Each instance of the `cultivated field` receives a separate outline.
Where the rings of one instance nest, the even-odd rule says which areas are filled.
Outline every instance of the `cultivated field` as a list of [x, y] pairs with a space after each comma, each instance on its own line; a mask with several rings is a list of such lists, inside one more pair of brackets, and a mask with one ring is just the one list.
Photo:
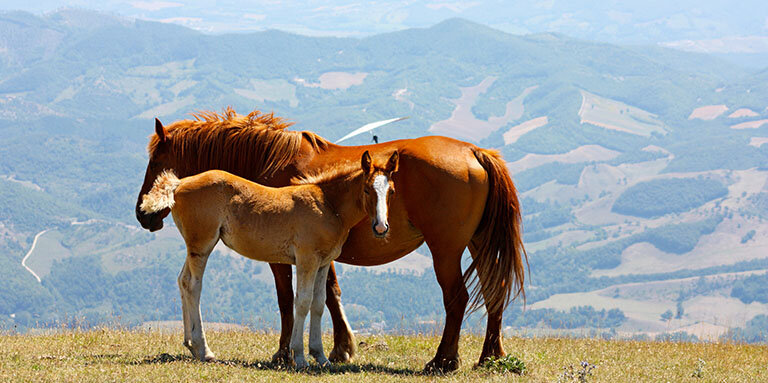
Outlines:
[[[0, 381], [216, 381], [362, 381], [507, 381], [536, 382], [579, 381], [566, 376], [569, 371], [577, 375], [583, 360], [596, 366], [584, 381], [594, 382], [755, 382], [768, 380], [768, 347], [755, 345], [668, 343], [546, 338], [536, 339], [511, 338], [505, 340], [506, 350], [526, 364], [527, 371], [522, 375], [471, 368], [482, 344], [481, 336], [462, 336], [461, 348], [464, 364], [458, 372], [444, 376], [423, 375], [420, 370], [432, 355], [440, 339], [434, 336], [358, 336], [364, 342], [354, 363], [339, 365], [321, 371], [315, 367], [305, 371], [295, 371], [272, 365], [269, 361], [277, 343], [277, 335], [246, 331], [210, 332], [208, 336], [210, 345], [220, 360], [214, 363], [203, 363], [192, 360], [181, 344], [181, 333], [106, 330], [68, 331], [53, 335], [0, 335], [4, 349], [0, 356]], [[327, 348], [332, 340], [325, 339]]]

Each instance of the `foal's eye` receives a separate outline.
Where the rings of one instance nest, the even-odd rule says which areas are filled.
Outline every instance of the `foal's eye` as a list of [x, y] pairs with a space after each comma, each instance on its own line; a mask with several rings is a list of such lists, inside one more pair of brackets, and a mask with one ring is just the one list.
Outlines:
[[367, 188], [365, 189], [364, 190], [365, 195], [366, 194], [370, 194], [369, 190]]

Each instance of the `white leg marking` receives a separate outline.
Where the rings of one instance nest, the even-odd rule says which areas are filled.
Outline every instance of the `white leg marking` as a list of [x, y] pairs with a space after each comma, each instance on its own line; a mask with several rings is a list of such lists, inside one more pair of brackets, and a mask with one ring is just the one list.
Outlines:
[[188, 312], [188, 299], [189, 299], [185, 285], [191, 277], [186, 262], [185, 263], [178, 277], [178, 284], [180, 293], [182, 308], [182, 315], [184, 331], [184, 345], [192, 351], [191, 344], [191, 319]]
[[326, 282], [330, 264], [320, 268], [317, 272], [313, 287], [314, 291], [311, 308], [309, 343], [310, 353], [321, 367], [330, 366], [330, 363], [324, 353], [322, 339], [322, 316], [325, 308], [326, 288]]
[[313, 285], [317, 271], [317, 267], [310, 262], [306, 262], [306, 258], [302, 261], [297, 253], [297, 286], [296, 297], [294, 301], [295, 308], [294, 323], [290, 345], [294, 360], [297, 368], [304, 368], [308, 366], [304, 355], [303, 338], [303, 332], [305, 320], [311, 306]]
[[214, 355], [208, 347], [203, 328], [199, 301], [202, 288], [202, 279], [207, 261], [208, 254], [202, 255], [193, 255], [189, 253], [186, 260], [185, 269], [189, 272], [182, 275], [180, 279], [180, 288], [184, 290], [183, 294], [186, 304], [185, 310], [189, 319], [189, 327], [190, 335], [188, 347], [196, 358], [202, 361], [207, 361], [215, 359]]

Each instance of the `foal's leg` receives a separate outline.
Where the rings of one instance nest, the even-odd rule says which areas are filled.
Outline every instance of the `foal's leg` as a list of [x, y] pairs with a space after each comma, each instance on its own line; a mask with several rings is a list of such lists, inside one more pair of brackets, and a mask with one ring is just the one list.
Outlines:
[[325, 307], [325, 294], [326, 296], [325, 284], [330, 265], [326, 265], [318, 269], [314, 282], [313, 293], [313, 297], [311, 307], [310, 328], [309, 339], [309, 353], [314, 357], [318, 364], [322, 367], [330, 366], [330, 362], [324, 353], [322, 339], [322, 317]]
[[338, 283], [333, 261], [329, 269], [325, 288], [326, 290], [326, 302], [333, 325], [334, 339], [334, 343], [333, 348], [329, 355], [329, 359], [334, 362], [349, 362], [356, 352], [356, 342], [351, 328], [346, 317], [341, 301], [341, 290]]
[[192, 343], [191, 340], [192, 339], [191, 332], [191, 319], [189, 313], [189, 306], [185, 295], [186, 289], [182, 287], [182, 279], [189, 279], [190, 272], [189, 272], [186, 261], [185, 262], [182, 269], [177, 279], [178, 284], [180, 292], [182, 308], [182, 314], [184, 333], [184, 339], [183, 344], [192, 351], [190, 347]]
[[296, 254], [297, 291], [294, 303], [295, 307], [294, 322], [291, 339], [291, 350], [294, 361], [297, 368], [304, 368], [308, 366], [304, 355], [303, 336], [304, 323], [312, 302], [313, 290], [314, 284], [318, 269], [318, 265], [314, 254], [304, 255]]
[[208, 258], [213, 246], [206, 251], [198, 253], [191, 250], [188, 245], [188, 253], [186, 261], [178, 280], [181, 293], [182, 302], [182, 307], [186, 314], [184, 315], [185, 327], [185, 345], [192, 353], [194, 357], [202, 361], [207, 361], [214, 360], [215, 356], [208, 347], [202, 324], [199, 302], [202, 285], [202, 280]]

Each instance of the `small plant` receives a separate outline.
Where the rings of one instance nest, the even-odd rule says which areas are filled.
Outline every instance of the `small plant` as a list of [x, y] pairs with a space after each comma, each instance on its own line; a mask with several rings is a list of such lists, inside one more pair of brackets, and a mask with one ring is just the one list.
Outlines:
[[572, 364], [567, 367], [564, 367], [564, 371], [562, 375], [558, 378], [558, 382], [575, 382], [584, 383], [588, 382], [588, 377], [592, 375], [592, 370], [598, 366], [591, 364], [587, 361], [581, 361], [580, 364], [580, 369], [575, 368]]
[[495, 372], [502, 373], [510, 372], [521, 375], [525, 373], [527, 368], [523, 361], [515, 356], [508, 355], [500, 358], [490, 357], [483, 362], [479, 367]]
[[702, 378], [704, 374], [704, 367], [706, 363], [703, 359], [699, 358], [698, 358], [696, 365], [696, 367], [693, 372], [691, 376], [697, 378]]

